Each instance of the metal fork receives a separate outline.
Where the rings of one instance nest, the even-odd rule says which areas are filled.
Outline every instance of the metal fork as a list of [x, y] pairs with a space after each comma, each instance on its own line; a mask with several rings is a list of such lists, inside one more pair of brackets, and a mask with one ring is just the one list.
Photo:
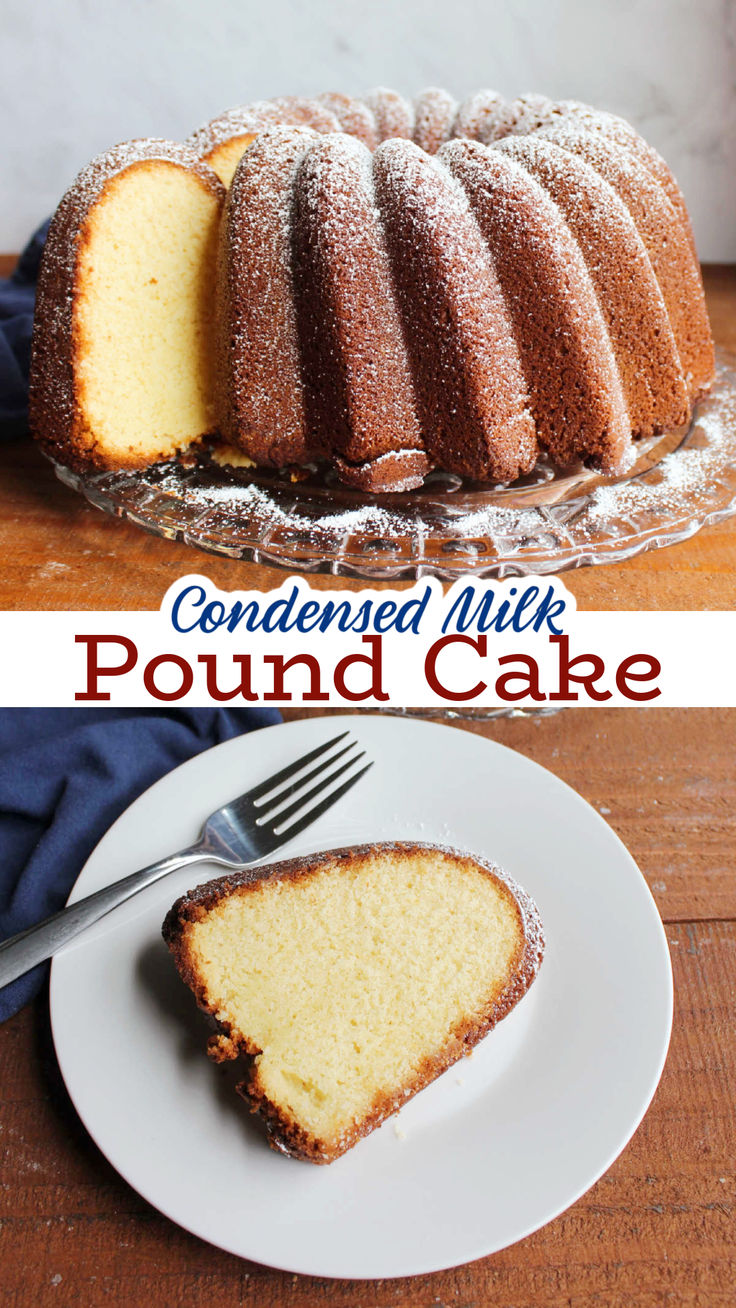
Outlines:
[[[305, 829], [330, 808], [374, 765], [370, 762], [325, 795], [327, 788], [365, 756], [365, 752], [353, 753], [357, 742], [351, 742], [329, 757], [323, 757], [350, 733], [344, 732], [301, 757], [208, 816], [195, 844], [109, 885], [0, 944], [0, 987], [9, 983], [39, 963], [47, 959], [94, 922], [150, 884], [191, 862], [210, 861], [238, 871], [270, 854]], [[322, 760], [304, 776], [296, 775], [317, 759]], [[344, 757], [343, 765], [332, 771], [327, 770]], [[320, 800], [304, 812], [306, 804]], [[312, 780], [315, 784], [305, 791]]]

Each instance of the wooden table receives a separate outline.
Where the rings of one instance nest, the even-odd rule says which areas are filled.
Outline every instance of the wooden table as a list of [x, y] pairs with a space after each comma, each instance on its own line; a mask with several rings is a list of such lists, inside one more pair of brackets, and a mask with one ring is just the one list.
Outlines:
[[[0, 448], [0, 556], [4, 560], [0, 584], [0, 609], [157, 609], [168, 586], [185, 572], [205, 572], [221, 589], [270, 589], [282, 583], [285, 572], [205, 554], [185, 545], [159, 539], [129, 524], [106, 517], [57, 481], [49, 464], [28, 440]], [[735, 518], [701, 532], [688, 542], [645, 554], [622, 564], [582, 568], [565, 574], [565, 582], [584, 609], [728, 609], [736, 607], [736, 522]], [[704, 274], [714, 334], [721, 345], [736, 351], [736, 266], [710, 266]], [[316, 575], [310, 579], [313, 587], [360, 589], [362, 582]], [[12, 268], [13, 256], [0, 257], [0, 275]]]
[[676, 1010], [670, 1057], [652, 1107], [632, 1142], [607, 1174], [572, 1209], [527, 1240], [487, 1259], [436, 1275], [381, 1282], [326, 1281], [280, 1273], [224, 1254], [175, 1227], [138, 1197], [105, 1161], [79, 1123], [62, 1083], [52, 1049], [45, 996], [0, 1028], [0, 1150], [0, 1301], [19, 1308], [157, 1304], [209, 1308], [224, 1306], [364, 1308], [478, 1308], [660, 1308], [731, 1308], [736, 1298], [734, 1144], [736, 977], [736, 769], [733, 764], [736, 711], [585, 709], [534, 720], [504, 721], [465, 727], [511, 746], [558, 773], [601, 811], [638, 860], [665, 920], [675, 976]]

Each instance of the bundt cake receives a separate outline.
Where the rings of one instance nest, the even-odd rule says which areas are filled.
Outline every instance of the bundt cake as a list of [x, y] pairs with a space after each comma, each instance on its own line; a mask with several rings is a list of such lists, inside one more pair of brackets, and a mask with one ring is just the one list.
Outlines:
[[515, 1006], [534, 980], [542, 960], [544, 939], [537, 909], [527, 894], [500, 870], [469, 854], [422, 844], [377, 844], [327, 852], [253, 869], [206, 883], [176, 902], [165, 918], [162, 931], [181, 975], [203, 1009], [214, 1017], [220, 1031], [210, 1039], [209, 1052], [216, 1062], [244, 1057], [247, 1071], [239, 1092], [265, 1121], [272, 1148], [320, 1164], [336, 1159], [475, 1045]]
[[220, 437], [220, 460], [281, 469], [326, 462], [343, 483], [374, 492], [411, 489], [436, 467], [487, 483], [507, 482], [532, 469], [542, 451], [558, 466], [583, 461], [611, 473], [626, 467], [632, 440], [684, 424], [714, 375], [713, 346], [689, 218], [676, 181], [660, 156], [623, 120], [580, 104], [530, 95], [512, 101], [483, 90], [459, 105], [443, 90], [429, 88], [412, 101], [383, 88], [358, 99], [338, 93], [258, 102], [231, 110], [196, 131], [185, 145], [134, 141], [91, 163], [61, 202], [50, 231], [39, 286], [32, 357], [31, 425], [57, 459], [83, 467], [145, 466], [207, 437]]

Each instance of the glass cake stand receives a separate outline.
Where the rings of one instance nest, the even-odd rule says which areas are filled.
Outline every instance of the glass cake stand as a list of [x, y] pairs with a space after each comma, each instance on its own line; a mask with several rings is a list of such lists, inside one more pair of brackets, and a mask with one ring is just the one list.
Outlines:
[[134, 472], [76, 473], [54, 461], [57, 476], [97, 507], [168, 539], [179, 540], [211, 553], [305, 573], [318, 572], [381, 581], [435, 577], [450, 581], [462, 576], [497, 578], [557, 572], [587, 564], [621, 561], [647, 550], [679, 541], [736, 512], [736, 356], [720, 352], [714, 386], [697, 407], [690, 426], [636, 443], [633, 463], [623, 475], [608, 478], [582, 466], [558, 471], [542, 459], [533, 473], [509, 485], [488, 487], [442, 472], [432, 472], [421, 489], [401, 494], [369, 495], [340, 486], [329, 473], [319, 472], [294, 482], [285, 474], [221, 467], [205, 453]]

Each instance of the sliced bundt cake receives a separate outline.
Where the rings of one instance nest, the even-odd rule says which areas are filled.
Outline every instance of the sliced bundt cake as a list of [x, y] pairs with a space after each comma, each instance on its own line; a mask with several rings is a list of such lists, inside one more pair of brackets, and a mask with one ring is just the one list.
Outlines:
[[[530, 94], [509, 102], [494, 91], [479, 91], [458, 105], [447, 92], [429, 87], [412, 102], [383, 87], [360, 99], [336, 93], [257, 102], [230, 110], [194, 133], [185, 148], [152, 141], [119, 148], [89, 167], [63, 201], [53, 224], [39, 287], [32, 370], [32, 429], [60, 460], [103, 467], [142, 466], [217, 430], [226, 441], [217, 458], [279, 469], [323, 462], [346, 484], [374, 492], [412, 489], [435, 467], [488, 483], [514, 481], [544, 452], [559, 466], [582, 461], [613, 474], [627, 466], [632, 440], [684, 424], [714, 376], [714, 350], [687, 209], [672, 172], [625, 121], [587, 106]], [[231, 190], [220, 229], [216, 294], [213, 255], [223, 192], [214, 175]]]
[[215, 430], [214, 384], [215, 282], [218, 223], [226, 192], [214, 174], [190, 149], [167, 141], [147, 140], [120, 145], [88, 165], [61, 202], [50, 227], [39, 277], [31, 359], [30, 418], [34, 434], [60, 461], [79, 467], [140, 467], [172, 455]]
[[254, 869], [207, 883], [175, 903], [164, 921], [163, 934], [182, 977], [220, 1029], [208, 1048], [215, 1061], [244, 1057], [248, 1068], [239, 1092], [265, 1120], [271, 1147], [300, 1158], [323, 1164], [336, 1159], [481, 1040], [516, 1004], [533, 982], [543, 957], [544, 939], [537, 909], [527, 894], [498, 869], [469, 854], [429, 845], [382, 844], [337, 850]]

